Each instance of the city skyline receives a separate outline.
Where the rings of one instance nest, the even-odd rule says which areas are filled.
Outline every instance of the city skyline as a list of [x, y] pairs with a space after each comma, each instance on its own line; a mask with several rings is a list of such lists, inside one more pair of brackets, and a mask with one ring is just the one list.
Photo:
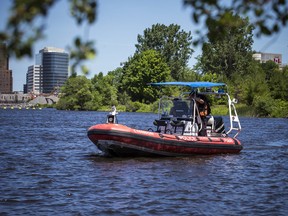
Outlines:
[[[66, 1], [60, 1], [56, 3], [45, 22], [47, 29], [43, 32], [48, 36], [34, 45], [34, 56], [31, 58], [25, 58], [20, 60], [10, 57], [10, 68], [13, 72], [13, 91], [22, 91], [26, 78], [26, 74], [28, 67], [34, 64], [36, 51], [48, 46], [62, 48], [67, 51], [67, 46], [72, 44], [73, 39], [78, 35], [94, 40], [97, 53], [94, 60], [83, 63], [90, 69], [91, 73], [88, 77], [89, 79], [100, 72], [106, 73], [119, 67], [121, 63], [125, 61], [134, 54], [138, 34], [142, 35], [144, 30], [157, 23], [168, 25], [173, 24], [179, 25], [183, 31], [192, 31], [192, 37], [196, 37], [194, 31], [201, 27], [193, 25], [191, 14], [191, 8], [183, 6], [183, 1], [168, 1], [163, 0], [155, 1], [151, 0], [143, 1], [137, 1], [127, 0], [118, 2], [109, 0], [98, 0], [97, 17], [95, 24], [88, 29], [85, 27], [78, 27], [75, 22], [69, 15], [69, 7]], [[288, 57], [288, 26], [278, 34], [270, 37], [254, 38], [253, 50], [257, 52], [273, 53], [282, 54], [282, 63], [287, 65]], [[6, 21], [11, 3], [11, 2], [6, 0], [1, 3], [0, 14]], [[193, 47], [194, 52], [188, 64], [189, 67], [193, 67], [196, 62], [195, 58], [202, 53], [200, 47]], [[4, 29], [5, 22], [0, 22], [0, 29]]]

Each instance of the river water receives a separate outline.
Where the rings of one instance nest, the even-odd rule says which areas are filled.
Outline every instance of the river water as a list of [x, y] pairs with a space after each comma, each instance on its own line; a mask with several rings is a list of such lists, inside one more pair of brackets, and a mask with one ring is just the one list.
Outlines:
[[[288, 119], [250, 118], [240, 118], [243, 129], [238, 137], [242, 142], [244, 148], [240, 154], [167, 158], [105, 158], [101, 157], [95, 145], [86, 136], [88, 126], [106, 121], [106, 112], [87, 112], [59, 111], [52, 109], [41, 110], [0, 110], [0, 215], [124, 215], [254, 215], [288, 215]], [[155, 118], [156, 114], [120, 113], [118, 118], [119, 122], [140, 129], [148, 129]]]

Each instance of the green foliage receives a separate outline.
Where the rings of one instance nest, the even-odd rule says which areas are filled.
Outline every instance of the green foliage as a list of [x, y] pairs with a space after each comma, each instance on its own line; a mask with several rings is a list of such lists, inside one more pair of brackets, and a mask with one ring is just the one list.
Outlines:
[[268, 61], [268, 62], [261, 64], [262, 68], [266, 75], [266, 82], [268, 83], [271, 94], [271, 96], [275, 99], [277, 99], [288, 100], [288, 90], [287, 92], [288, 86], [288, 75], [286, 71], [287, 69], [287, 67], [280, 70], [278, 65], [274, 62], [272, 61]]
[[[62, 89], [62, 95], [57, 105], [57, 109], [88, 110], [110, 111], [112, 105], [116, 105], [118, 111], [139, 112], [158, 112], [158, 103], [159, 99], [155, 97], [155, 102], [142, 102], [138, 100], [133, 102], [127, 92], [121, 93], [120, 87], [125, 89], [125, 85], [119, 81], [120, 77], [125, 74], [124, 70], [119, 68], [114, 71], [109, 72], [106, 76], [100, 73], [89, 80], [85, 77], [81, 76], [74, 76], [70, 77], [65, 85]], [[229, 92], [236, 95], [241, 103], [236, 105], [237, 109], [239, 115], [263, 117], [288, 117], [288, 111], [287, 93], [283, 95], [279, 93], [279, 88], [273, 90], [267, 83], [271, 83], [275, 76], [275, 84], [281, 83], [282, 79], [284, 84], [288, 84], [285, 80], [287, 77], [287, 69], [277, 70], [271, 75], [271, 79], [266, 81], [266, 74], [263, 70], [261, 64], [254, 62], [249, 70], [255, 71], [253, 75], [250, 71], [246, 76], [237, 78], [239, 83], [236, 88], [233, 81], [229, 81]], [[209, 99], [212, 106], [212, 115], [228, 115], [227, 98], [220, 99], [210, 96]], [[154, 88], [157, 94], [171, 95], [178, 96], [180, 93], [179, 88], [172, 87], [160, 89]], [[216, 74], [208, 73], [203, 75], [198, 75], [197, 81], [213, 81], [217, 82], [219, 78]], [[274, 96], [278, 91], [279, 98]], [[192, 75], [194, 71], [187, 69]]]
[[258, 96], [257, 95], [254, 99], [253, 104], [254, 112], [254, 116], [259, 117], [267, 117], [271, 116], [272, 110], [273, 112], [273, 107], [274, 101], [271, 97], [267, 96], [262, 97]]
[[[222, 22], [222, 20], [217, 21], [208, 23], [209, 32], [208, 37], [210, 42], [204, 43], [202, 51], [202, 55], [200, 58], [200, 65], [197, 66], [201, 68], [203, 73], [215, 73], [220, 76], [222, 76], [223, 82], [225, 78], [229, 80], [234, 76], [232, 75], [236, 73], [242, 76], [246, 74], [248, 66], [252, 61], [252, 55], [253, 33], [252, 35], [253, 27], [249, 23], [248, 19], [243, 19], [236, 15], [231, 13], [227, 14], [231, 20], [231, 24], [219, 29], [219, 23], [217, 22]], [[218, 34], [219, 30], [221, 34]]]
[[126, 106], [126, 111], [129, 112], [151, 112], [152, 110], [152, 106], [153, 105], [149, 104], [142, 103], [138, 101], [134, 102], [130, 101], [126, 104], [125, 108]]
[[[287, 25], [288, 17], [288, 9], [286, 0], [266, 1], [244, 0], [235, 0], [231, 2], [223, 3], [223, 1], [207, 0], [184, 0], [184, 4], [191, 6], [192, 10], [192, 15], [194, 23], [200, 23], [200, 21], [206, 23], [206, 25], [217, 22], [218, 28], [220, 31], [213, 35], [214, 37], [220, 36], [221, 38], [222, 33], [221, 29], [234, 23], [229, 14], [230, 11], [234, 11], [235, 14], [239, 14], [241, 17], [245, 17], [249, 15], [253, 15], [253, 21], [252, 25], [256, 28], [256, 36], [266, 35], [270, 35], [274, 34], [278, 32]], [[199, 30], [195, 32], [200, 36], [195, 42], [195, 44], [202, 43], [206, 40], [206, 36]]]
[[[93, 49], [94, 44], [92, 41], [84, 42], [81, 41], [81, 38], [77, 37], [74, 42], [74, 48], [69, 47], [70, 51], [70, 56], [72, 64], [71, 68], [72, 76], [76, 76], [77, 74], [77, 66], [81, 65], [81, 62], [85, 60], [90, 60], [95, 58], [96, 52], [94, 48]], [[82, 72], [84, 75], [88, 75], [89, 73], [89, 69], [85, 66], [83, 65], [80, 67]]]
[[266, 80], [270, 80], [272, 75], [276, 72], [279, 71], [279, 67], [274, 61], [270, 60], [266, 62], [261, 64], [261, 66], [266, 75], [266, 79], [265, 77]]
[[212, 110], [211, 108], [211, 111], [212, 115], [217, 116], [217, 115], [222, 116], [228, 115], [229, 113], [228, 106], [226, 105], [214, 105]]
[[69, 0], [70, 2], [70, 12], [73, 18], [74, 17], [76, 20], [78, 25], [79, 25], [86, 21], [90, 24], [94, 23], [94, 22], [96, 18], [96, 13], [95, 13], [97, 6], [97, 4], [95, 0]]
[[103, 73], [99, 73], [99, 74], [94, 76], [91, 81], [94, 88], [93, 89], [99, 94], [97, 95], [101, 95], [101, 99], [99, 101], [102, 105], [106, 106], [106, 105], [111, 107], [113, 105], [118, 105], [117, 96], [117, 91], [118, 93], [117, 86], [114, 79], [114, 75], [110, 73], [105, 76], [104, 77]]
[[191, 32], [186, 32], [180, 29], [179, 25], [172, 24], [168, 26], [161, 24], [155, 24], [157, 25], [152, 25], [152, 27], [144, 30], [144, 35], [138, 35], [136, 47], [136, 53], [140, 53], [144, 51], [151, 50], [155, 50], [161, 54], [164, 59], [171, 70], [171, 75], [173, 79], [178, 80], [183, 79], [183, 70], [187, 65], [188, 61], [191, 56], [193, 52], [192, 46], [192, 39]]
[[56, 108], [58, 109], [69, 110], [93, 110], [97, 109], [97, 103], [99, 99], [96, 95], [92, 93], [92, 85], [90, 80], [83, 76], [79, 76], [73, 77], [72, 75], [67, 81], [61, 90], [62, 94], [58, 103], [57, 104]]
[[39, 0], [22, 1], [16, 0], [12, 5], [10, 16], [6, 23], [6, 29], [2, 32], [0, 32], [0, 41], [4, 41], [8, 43], [7, 46], [10, 54], [14, 54], [18, 58], [25, 56], [33, 57], [32, 48], [35, 42], [39, 40], [44, 38], [43, 29], [44, 31], [44, 22], [36, 22], [37, 19], [41, 20], [47, 16], [50, 9], [56, 2], [56, 0], [49, 0], [37, 1]]
[[159, 97], [159, 92], [157, 89], [147, 85], [148, 83], [165, 81], [169, 80], [170, 76], [170, 72], [169, 68], [165, 62], [160, 54], [154, 50], [148, 50], [140, 53], [137, 53], [131, 58], [126, 62], [123, 68], [123, 74], [121, 82], [122, 86], [122, 92], [127, 92], [132, 101], [137, 101], [150, 103], [155, 101]]
[[254, 104], [254, 101], [256, 97], [264, 97], [269, 96], [270, 93], [269, 90], [267, 83], [265, 81], [265, 74], [262, 72], [264, 71], [259, 71], [253, 75], [248, 75], [250, 76], [245, 77], [244, 85], [243, 86], [242, 97], [245, 102], [246, 100], [246, 104], [249, 105], [249, 106]]
[[236, 104], [237, 111], [238, 115], [243, 116], [252, 116], [254, 115], [254, 111], [252, 106], [248, 106], [245, 104]]
[[194, 70], [190, 68], [186, 67], [183, 70], [183, 77], [182, 81], [196, 81], [200, 80], [201, 76], [201, 75]]
[[288, 103], [287, 99], [286, 101], [278, 99], [273, 101], [272, 111], [270, 116], [273, 117], [278, 117], [276, 118], [284, 117], [288, 118]]
[[[244, 76], [235, 76], [233, 79], [234, 81], [230, 81], [229, 86], [234, 86], [232, 90], [238, 99], [242, 104], [240, 107], [239, 114], [244, 115], [262, 117], [283, 117], [287, 116], [287, 111], [284, 109], [287, 108], [287, 87], [288, 77], [285, 73], [285, 68], [282, 70], [279, 69], [278, 65], [273, 62], [269, 62], [262, 64], [258, 62], [253, 61], [247, 69], [247, 74]], [[245, 103], [246, 106], [242, 105]], [[235, 84], [235, 80], [237, 83]]]

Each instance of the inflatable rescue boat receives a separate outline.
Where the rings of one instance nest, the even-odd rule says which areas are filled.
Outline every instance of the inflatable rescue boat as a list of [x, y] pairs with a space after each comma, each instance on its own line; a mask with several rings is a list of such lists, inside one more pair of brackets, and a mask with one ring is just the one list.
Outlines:
[[[235, 107], [236, 100], [231, 100], [229, 95], [221, 88], [216, 91], [212, 88], [219, 87], [225, 87], [225, 83], [197, 82], [165, 82], [163, 83], [151, 83], [152, 86], [179, 86], [188, 87], [190, 92], [181, 94], [178, 98], [163, 96], [159, 102], [159, 117], [153, 122], [154, 128], [150, 128], [146, 130], [141, 130], [128, 127], [117, 122], [117, 112], [115, 107], [112, 108], [112, 112], [107, 115], [107, 122], [103, 124], [99, 124], [89, 127], [87, 134], [90, 140], [107, 156], [116, 156], [120, 157], [131, 156], [189, 156], [199, 154], [215, 154], [238, 153], [243, 149], [240, 141], [236, 138], [241, 130], [241, 125]], [[226, 96], [228, 100], [230, 128], [226, 131], [222, 117], [212, 115], [203, 96], [214, 95], [218, 97]]]

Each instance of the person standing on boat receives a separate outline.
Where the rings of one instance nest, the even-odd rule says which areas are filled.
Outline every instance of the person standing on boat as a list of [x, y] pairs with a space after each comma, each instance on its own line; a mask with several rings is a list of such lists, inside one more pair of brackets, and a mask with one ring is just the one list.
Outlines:
[[200, 118], [210, 115], [211, 111], [211, 110], [210, 106], [209, 101], [205, 95], [201, 94], [197, 94], [197, 92], [193, 91], [189, 94], [189, 98], [190, 100], [193, 99], [196, 101], [200, 116], [202, 117]]
[[[204, 136], [206, 136], [206, 130], [205, 132], [206, 124], [206, 116], [210, 115], [211, 111], [211, 110], [208, 98], [203, 94], [197, 94], [197, 92], [193, 90], [189, 95], [189, 99], [192, 100], [193, 98], [196, 102], [197, 108], [198, 106], [199, 114], [201, 119], [202, 125], [202, 129], [199, 133], [199, 135]], [[199, 123], [200, 125], [200, 122]]]

